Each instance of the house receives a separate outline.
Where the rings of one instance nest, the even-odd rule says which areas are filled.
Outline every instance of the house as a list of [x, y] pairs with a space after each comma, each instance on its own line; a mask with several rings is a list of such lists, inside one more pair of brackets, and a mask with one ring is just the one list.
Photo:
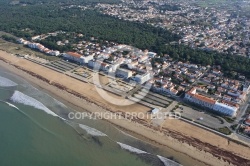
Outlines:
[[204, 86], [196, 86], [197, 91], [203, 92], [207, 93], [208, 91], [208, 89]]
[[152, 52], [148, 52], [148, 56], [151, 58], [153, 58], [158, 54], [153, 52]]
[[134, 69], [137, 64], [138, 66], [138, 61], [134, 61], [130, 63], [129, 62], [128, 67], [130, 69]]
[[249, 126], [250, 126], [250, 119], [248, 119], [244, 121], [245, 124]]
[[212, 73], [218, 75], [222, 74], [221, 73], [221, 71], [216, 69], [213, 69]]
[[175, 87], [172, 87], [168, 90], [170, 90], [170, 94], [173, 95], [177, 95], [179, 91], [175, 89], [173, 88]]
[[218, 87], [217, 90], [219, 92], [226, 92], [226, 89], [222, 88], [223, 87]]
[[215, 96], [220, 97], [221, 97], [221, 93], [217, 91], [215, 92]]
[[209, 83], [211, 82], [211, 79], [207, 77], [204, 77], [203, 80], [204, 82]]
[[250, 126], [246, 126], [244, 130], [244, 133], [249, 134], [250, 134]]
[[206, 87], [209, 89], [214, 90], [216, 87], [215, 86], [210, 84], [210, 85]]
[[39, 35], [37, 36], [35, 36], [30, 39], [35, 40], [41, 39], [41, 36]]
[[228, 88], [229, 85], [227, 81], [223, 83], [222, 82], [221, 87], [226, 88]]
[[224, 95], [223, 98], [224, 100], [231, 101], [232, 99], [233, 98], [227, 95]]
[[140, 62], [140, 63], [146, 61], [148, 59], [148, 55], [144, 55], [142, 56], [137, 60]]
[[109, 65], [106, 63], [102, 62], [102, 60], [93, 60], [95, 59], [91, 60], [88, 62], [88, 66], [95, 69], [95, 70], [99, 70], [108, 71], [111, 69]]

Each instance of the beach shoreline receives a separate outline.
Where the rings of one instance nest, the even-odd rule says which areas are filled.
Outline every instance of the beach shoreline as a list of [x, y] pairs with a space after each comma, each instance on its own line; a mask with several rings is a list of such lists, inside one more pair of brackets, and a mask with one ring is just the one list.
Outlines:
[[[168, 129], [164, 132], [154, 129], [150, 125], [145, 122], [141, 121], [129, 121], [126, 119], [113, 119], [107, 121], [114, 125], [127, 131], [132, 133], [136, 133], [150, 142], [173, 149], [181, 153], [186, 154], [191, 157], [203, 162], [209, 165], [231, 165], [237, 165], [237, 161], [243, 165], [248, 165], [250, 157], [247, 153], [245, 155], [240, 152], [231, 152], [233, 156], [228, 156], [229, 150], [228, 152], [224, 149], [220, 159], [207, 151], [198, 145], [194, 147], [195, 142], [197, 139], [186, 136], [177, 131]], [[107, 103], [94, 100], [94, 101], [80, 93], [77, 93], [73, 90], [65, 86], [58, 83], [57, 81], [43, 75], [42, 74], [51, 70], [46, 68], [28, 61], [24, 59], [18, 58], [5, 52], [0, 51], [0, 66], [1, 66], [23, 78], [42, 89], [51, 94], [75, 106], [77, 111], [87, 111], [92, 113], [97, 111], [106, 112], [114, 112], [123, 108], [119, 108], [107, 105]], [[144, 107], [136, 104], [135, 108], [145, 109]], [[245, 146], [244, 152], [250, 151]], [[182, 139], [176, 139], [177, 134]], [[187, 141], [189, 139], [195, 141], [193, 142]], [[46, 71], [37, 72], [42, 69]], [[204, 142], [202, 146], [209, 143]], [[214, 145], [209, 148], [215, 148]], [[56, 73], [59, 75], [63, 75], [64, 74]], [[200, 140], [201, 144], [204, 141]], [[211, 132], [205, 131], [209, 134]], [[31, 69], [37, 69], [33, 71]], [[67, 79], [73, 79], [72, 77]], [[127, 110], [132, 108], [126, 108]]]

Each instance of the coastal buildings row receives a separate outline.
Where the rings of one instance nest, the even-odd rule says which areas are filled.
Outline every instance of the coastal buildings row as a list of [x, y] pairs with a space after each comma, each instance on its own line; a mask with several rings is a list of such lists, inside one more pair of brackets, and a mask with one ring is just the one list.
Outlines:
[[[88, 39], [83, 39], [83, 35], [75, 33], [70, 35], [66, 33], [64, 38], [60, 41], [55, 42], [59, 46], [69, 45], [74, 51], [66, 52], [59, 54], [65, 59], [93, 69], [99, 71], [118, 77], [128, 82], [141, 84], [149, 87], [153, 91], [165, 95], [178, 96], [186, 92], [186, 97], [189, 93], [189, 89], [193, 87], [202, 95], [194, 94], [193, 95], [209, 102], [205, 96], [208, 96], [214, 100], [212, 105], [208, 102], [201, 102], [204, 100], [198, 100], [190, 99], [190, 101], [221, 113], [234, 117], [241, 104], [246, 102], [248, 93], [250, 89], [250, 84], [243, 75], [238, 75], [238, 80], [225, 77], [219, 66], [206, 66], [198, 65], [187, 62], [176, 61], [166, 54], [160, 57], [156, 53], [145, 50], [141, 50], [132, 46], [105, 41], [99, 42], [96, 38], [92, 37]], [[39, 43], [29, 42], [19, 38], [19, 42], [27, 45], [33, 48], [43, 51], [42, 47]], [[72, 38], [67, 38], [67, 36], [72, 36]], [[43, 37], [48, 35], [39, 35]], [[38, 40], [35, 36], [34, 40]]]
[[28, 46], [30, 48], [39, 50], [39, 51], [47, 54], [53, 56], [59, 56], [60, 54], [60, 52], [56, 50], [51, 50], [42, 45], [43, 44], [28, 41], [21, 38], [17, 40], [19, 41], [18, 42], [21, 44]]

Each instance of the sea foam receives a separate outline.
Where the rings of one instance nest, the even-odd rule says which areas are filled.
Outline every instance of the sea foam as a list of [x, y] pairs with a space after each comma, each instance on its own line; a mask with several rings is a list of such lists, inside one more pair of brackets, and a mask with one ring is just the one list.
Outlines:
[[134, 153], [141, 154], [147, 154], [147, 152], [141, 150], [128, 145], [118, 142], [116, 143], [119, 144], [121, 148], [129, 151]]
[[163, 162], [165, 166], [183, 166], [181, 164], [177, 163], [176, 162], [169, 159], [161, 156], [159, 155], [156, 156]]
[[90, 127], [82, 124], [79, 124], [79, 127], [83, 129], [89, 134], [93, 136], [108, 136], [104, 133], [103, 133], [100, 131]]
[[0, 75], [0, 87], [11, 87], [19, 85], [18, 84], [4, 77], [1, 77]]
[[18, 111], [19, 109], [19, 108], [12, 104], [11, 103], [5, 102], [7, 104], [11, 107], [16, 108]]
[[51, 115], [54, 116], [58, 117], [64, 120], [64, 119], [60, 117], [40, 102], [33, 98], [22, 93], [18, 91], [15, 91], [11, 98], [9, 99], [12, 101], [16, 103], [20, 103], [26, 105], [31, 106], [38, 109], [45, 111], [46, 113]]

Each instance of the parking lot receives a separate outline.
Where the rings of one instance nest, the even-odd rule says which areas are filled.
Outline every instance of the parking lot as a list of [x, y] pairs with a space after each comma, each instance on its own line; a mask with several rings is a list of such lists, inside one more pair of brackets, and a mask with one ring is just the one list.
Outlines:
[[178, 112], [182, 114], [180, 115], [184, 118], [188, 119], [206, 126], [208, 126], [215, 129], [220, 128], [225, 126], [224, 122], [218, 118], [210, 115], [205, 112], [199, 111], [189, 107], [181, 105], [179, 105], [179, 108], [175, 109], [175, 112]]
[[62, 60], [57, 60], [59, 61], [54, 61], [44, 64], [44, 66], [57, 71], [62, 73], [73, 70], [74, 69], [79, 67], [80, 66], [74, 63], [69, 62]]
[[169, 106], [171, 104], [172, 100], [166, 97], [159, 94], [154, 93], [147, 90], [143, 88], [137, 91], [137, 92], [133, 94], [133, 97], [148, 103], [153, 105], [165, 108]]

